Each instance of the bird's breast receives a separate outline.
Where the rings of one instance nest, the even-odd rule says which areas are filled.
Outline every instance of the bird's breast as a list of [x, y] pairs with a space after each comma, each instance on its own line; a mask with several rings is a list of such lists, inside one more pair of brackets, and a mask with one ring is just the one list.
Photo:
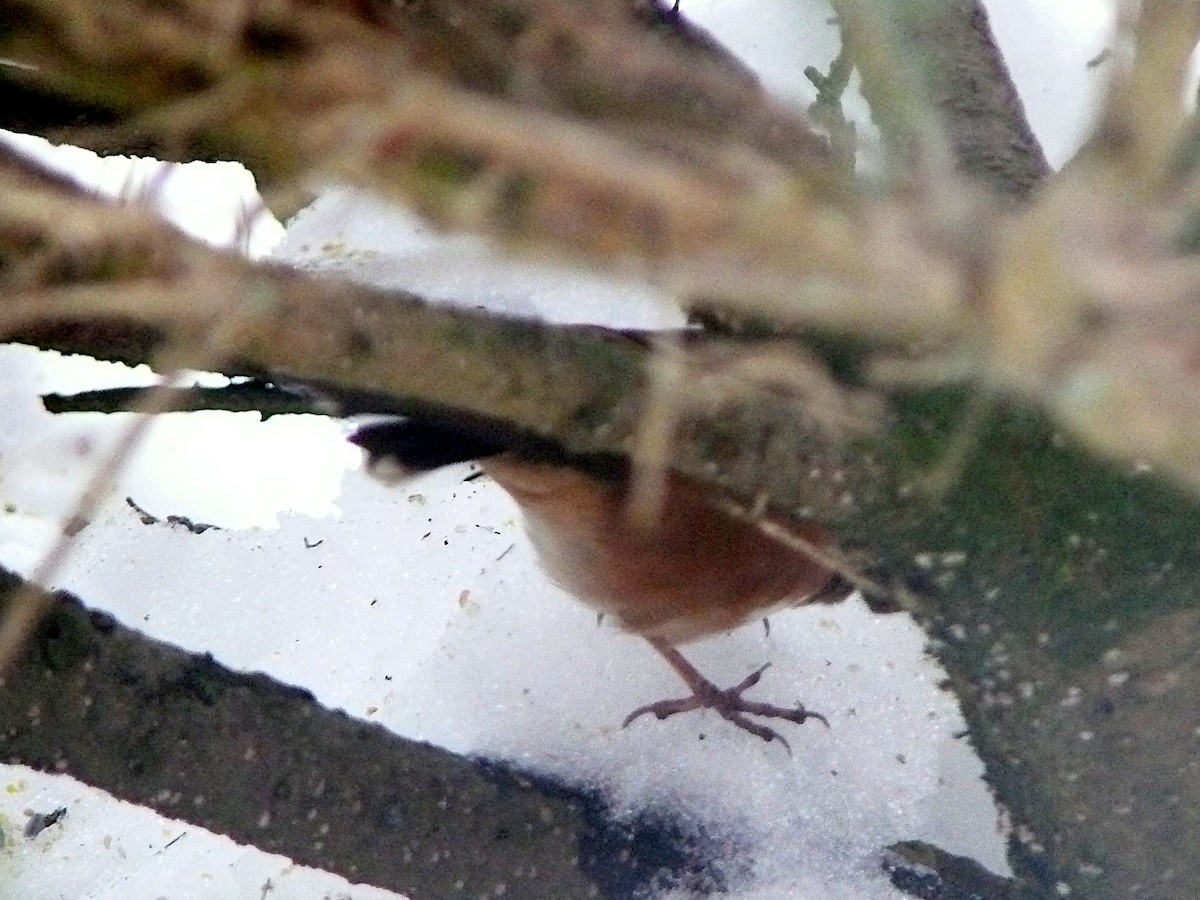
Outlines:
[[[503, 455], [484, 462], [484, 469], [515, 498], [522, 510], [525, 525], [542, 567], [556, 584], [637, 634], [681, 643], [728, 630], [781, 606], [802, 602], [825, 587], [834, 573], [803, 553], [765, 534], [757, 527], [712, 504], [710, 490], [680, 476], [669, 476], [660, 514], [649, 528], [636, 526], [627, 514], [627, 484], [619, 480], [607, 481], [577, 470]], [[801, 537], [821, 547], [830, 545], [829, 535], [813, 522], [794, 528]]]

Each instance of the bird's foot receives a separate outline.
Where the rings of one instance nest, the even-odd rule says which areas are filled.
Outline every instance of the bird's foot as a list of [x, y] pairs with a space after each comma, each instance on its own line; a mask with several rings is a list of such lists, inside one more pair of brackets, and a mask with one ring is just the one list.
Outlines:
[[802, 704], [792, 709], [746, 699], [742, 694], [758, 683], [769, 663], [752, 673], [735, 686], [724, 689], [719, 688], [693, 668], [685, 679], [693, 691], [691, 696], [648, 704], [636, 709], [624, 719], [623, 728], [643, 715], [652, 714], [660, 720], [676, 714], [698, 709], [711, 709], [735, 726], [769, 742], [777, 739], [790, 754], [790, 744], [774, 729], [752, 721], [748, 716], [781, 719], [801, 725], [809, 719], [815, 719], [830, 727], [825, 715], [805, 709]]

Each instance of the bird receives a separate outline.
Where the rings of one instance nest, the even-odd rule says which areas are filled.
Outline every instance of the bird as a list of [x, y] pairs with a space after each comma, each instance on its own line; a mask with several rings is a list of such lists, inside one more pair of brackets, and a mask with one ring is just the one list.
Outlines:
[[680, 645], [729, 630], [782, 607], [841, 599], [849, 592], [831, 569], [797, 548], [797, 543], [822, 549], [832, 548], [833, 538], [823, 526], [811, 520], [787, 524], [787, 530], [802, 541], [785, 543], [715, 501], [712, 487], [674, 472], [667, 473], [659, 513], [649, 523], [636, 521], [628, 512], [632, 486], [628, 461], [573, 456], [550, 442], [484, 433], [458, 423], [409, 417], [372, 422], [359, 427], [349, 439], [366, 452], [368, 470], [387, 481], [405, 479], [451, 464], [472, 461], [515, 500], [540, 565], [552, 582], [625, 630], [645, 638], [691, 690], [688, 696], [647, 704], [632, 711], [623, 722], [625, 727], [646, 714], [662, 719], [690, 710], [711, 709], [731, 724], [766, 741], [779, 740], [790, 754], [790, 746], [778, 731], [749, 717], [802, 723], [814, 718], [829, 727], [827, 717], [803, 706], [781, 707], [748, 699], [744, 694], [759, 682], [769, 662], [730, 688], [721, 688], [700, 673], [679, 650]]

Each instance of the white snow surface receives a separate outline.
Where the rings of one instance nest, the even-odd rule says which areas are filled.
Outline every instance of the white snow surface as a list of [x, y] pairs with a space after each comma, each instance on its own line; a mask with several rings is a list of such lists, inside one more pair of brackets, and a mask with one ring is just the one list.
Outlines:
[[[162, 416], [53, 581], [152, 636], [313, 690], [323, 703], [452, 750], [498, 756], [603, 791], [618, 814], [662, 808], [727, 837], [749, 869], [728, 895], [738, 900], [899, 898], [878, 868], [879, 848], [898, 839], [923, 838], [1005, 872], [999, 815], [984, 786], [953, 698], [936, 687], [943, 675], [923, 653], [923, 635], [906, 616], [872, 616], [859, 601], [774, 615], [769, 636], [758, 623], [686, 648], [689, 658], [718, 683], [731, 683], [770, 660], [756, 697], [785, 705], [799, 700], [828, 716], [832, 727], [783, 725], [793, 756], [701, 713], [619, 727], [630, 708], [680, 693], [681, 684], [642, 641], [597, 624], [594, 614], [547, 582], [538, 569], [510, 498], [485, 479], [464, 482], [470, 467], [458, 467], [388, 490], [358, 472], [358, 453], [343, 440], [349, 426], [314, 417], [276, 418], [264, 424], [248, 413]], [[116, 800], [70, 779], [7, 765], [0, 800], [0, 895], [24, 898], [217, 898], [257, 896], [370, 900], [395, 895], [311, 870]], [[510, 262], [479, 238], [436, 235], [409, 214], [347, 190], [331, 189], [293, 222], [277, 254], [299, 265], [454, 302], [562, 321], [663, 328], [679, 323], [679, 311], [652, 285], [564, 267]], [[152, 381], [150, 372], [3, 346], [0, 363], [0, 562], [29, 572], [71, 512], [76, 494], [105, 449], [122, 439], [128, 416], [45, 414], [37, 394]], [[987, 5], [1036, 129], [1057, 164], [1082, 140], [1100, 74], [1084, 65], [1104, 46], [1111, 17], [1108, 3], [992, 0]], [[766, 84], [786, 101], [812, 99], [798, 71], [809, 62], [824, 69], [837, 50], [825, 5], [811, 0], [684, 0], [684, 10], [758, 67]], [[191, 232], [259, 254], [278, 237], [278, 227], [255, 212], [252, 232], [242, 211], [259, 209], [245, 170], [191, 165], [151, 179], [162, 209]], [[61, 163], [99, 189], [126, 196], [139, 170], [93, 161], [70, 147]], [[223, 526], [199, 535], [165, 525], [142, 525], [125, 496], [158, 515], [178, 514]], [[32, 840], [20, 834], [28, 814], [63, 807], [69, 814]]]

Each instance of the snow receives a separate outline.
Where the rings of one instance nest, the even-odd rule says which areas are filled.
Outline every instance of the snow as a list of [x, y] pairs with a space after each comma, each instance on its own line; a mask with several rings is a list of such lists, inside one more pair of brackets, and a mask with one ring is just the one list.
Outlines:
[[989, 0], [985, 3], [994, 35], [1005, 53], [1007, 66], [1019, 88], [1028, 119], [1043, 146], [1048, 163], [1057, 169], [1067, 162], [1086, 136], [1094, 110], [1102, 97], [1112, 66], [1111, 62], [1088, 65], [1110, 46], [1115, 15], [1113, 3], [1096, 0], [1004, 0]]
[[[165, 819], [149, 810], [118, 801], [72, 779], [5, 766], [0, 823], [6, 849], [0, 852], [0, 873], [6, 897], [28, 900], [142, 900], [146, 898], [266, 898], [283, 900], [394, 900], [396, 894], [362, 885], [351, 887], [339, 876], [294, 865], [288, 858], [257, 851], [185, 823]], [[65, 805], [69, 811], [60, 824], [50, 826], [31, 840], [22, 836], [30, 810], [45, 814]]]
[[126, 202], [147, 201], [185, 233], [220, 246], [234, 246], [253, 258], [258, 258], [270, 252], [282, 236], [282, 226], [263, 205], [251, 173], [238, 163], [230, 162], [177, 164], [149, 158], [101, 157], [82, 148], [52, 145], [42, 138], [0, 130], [0, 141], [49, 163], [51, 168], [85, 184], [98, 195]]
[[439, 234], [413, 214], [354, 190], [329, 188], [290, 221], [287, 233], [275, 252], [276, 256], [310, 272], [344, 277], [375, 286], [409, 290], [433, 300], [464, 307], [485, 308], [510, 315], [567, 323], [612, 321], [631, 328], [668, 328], [682, 325], [685, 317], [665, 293], [643, 281], [607, 276], [577, 268], [532, 260], [512, 260], [482, 238], [465, 234]]
[[[775, 615], [768, 636], [758, 623], [687, 648], [688, 658], [718, 683], [733, 683], [766, 661], [772, 662], [755, 696], [783, 705], [799, 701], [828, 715], [831, 725], [784, 726], [794, 755], [733, 729], [709, 713], [619, 726], [629, 709], [682, 691], [679, 682], [643, 642], [608, 628], [540, 575], [510, 499], [486, 479], [463, 481], [471, 469], [460, 466], [390, 490], [362, 475], [344, 424], [313, 417], [279, 417], [262, 424], [253, 414], [207, 413], [161, 417], [54, 580], [152, 636], [311, 689], [323, 703], [452, 750], [500, 757], [603, 790], [619, 815], [659, 807], [705, 825], [754, 863], [729, 895], [738, 900], [899, 898], [878, 868], [879, 850], [895, 840], [922, 838], [1006, 872], [997, 811], [981, 779], [953, 698], [937, 687], [944, 674], [923, 654], [923, 635], [906, 616], [874, 617], [859, 601]], [[7, 766], [0, 798], [0, 876], [26, 899], [258, 896], [269, 880], [272, 897], [392, 897], [117, 801], [70, 779]], [[477, 237], [436, 235], [410, 215], [348, 190], [330, 189], [294, 222], [276, 253], [306, 268], [411, 289], [435, 298], [553, 319], [657, 328], [679, 323], [679, 311], [652, 285], [505, 258]], [[4, 346], [0, 351], [0, 498], [10, 511], [0, 519], [0, 562], [28, 572], [63, 523], [91, 466], [127, 427], [128, 416], [50, 416], [40, 408], [37, 393], [151, 382], [150, 372]], [[1039, 134], [1057, 164], [1079, 143], [1095, 89], [1081, 61], [1095, 56], [1108, 28], [1099, 3], [1058, 4], [994, 0], [988, 6]], [[192, 232], [260, 254], [279, 237], [279, 226], [259, 212], [243, 169], [141, 163], [123, 168], [64, 150], [64, 166], [113, 195], [147, 195]], [[809, 98], [799, 64], [826, 66], [836, 51], [824, 3], [759, 0], [751, 17], [745, 0], [685, 0], [685, 10], [758, 65], [767, 84], [786, 100]], [[164, 525], [144, 526], [125, 502], [126, 495], [156, 515], [178, 514], [223, 526], [198, 535]], [[45, 813], [64, 805], [69, 815], [31, 840], [20, 834], [29, 810]]]

